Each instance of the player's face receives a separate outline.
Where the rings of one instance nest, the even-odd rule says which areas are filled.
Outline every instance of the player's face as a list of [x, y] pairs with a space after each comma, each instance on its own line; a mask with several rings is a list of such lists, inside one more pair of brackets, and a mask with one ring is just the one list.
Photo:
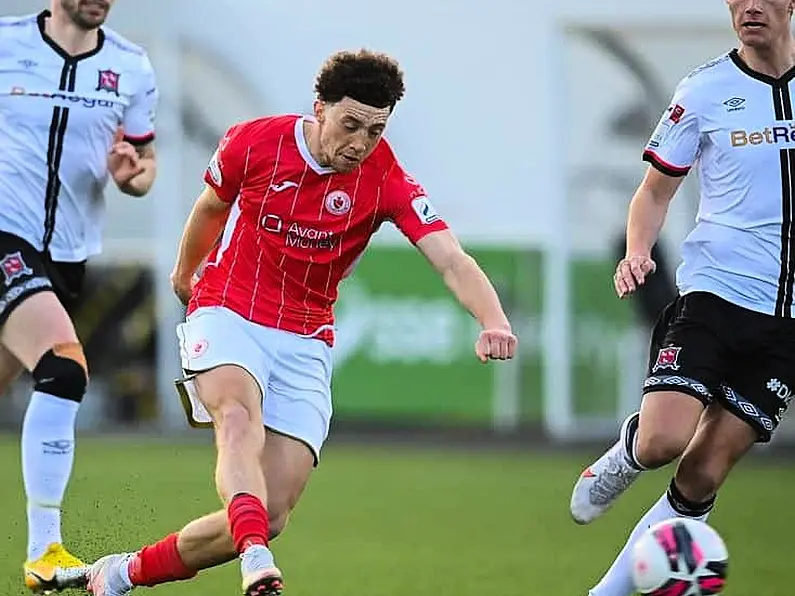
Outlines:
[[793, 0], [726, 0], [731, 13], [733, 25], [740, 41], [747, 46], [762, 49], [770, 47], [774, 40], [785, 38], [790, 35], [790, 23], [795, 3]]
[[319, 101], [315, 103], [315, 115], [319, 123], [320, 137], [320, 151], [323, 164], [339, 172], [348, 172], [354, 170], [362, 161], [368, 157], [380, 140], [391, 112], [390, 108], [375, 108], [346, 97], [336, 103], [330, 104]]
[[94, 29], [102, 25], [105, 21], [108, 15], [109, 11], [115, 0], [60, 0], [60, 5], [63, 10], [77, 27], [87, 30]]

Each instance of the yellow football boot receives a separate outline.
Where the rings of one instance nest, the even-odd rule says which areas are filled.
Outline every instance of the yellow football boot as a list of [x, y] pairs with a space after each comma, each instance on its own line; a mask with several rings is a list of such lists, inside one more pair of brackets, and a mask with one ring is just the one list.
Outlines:
[[48, 546], [44, 554], [38, 560], [25, 562], [23, 566], [25, 583], [26, 587], [36, 594], [47, 594], [71, 587], [83, 587], [86, 582], [88, 567], [79, 559], [68, 552], [61, 544], [53, 543]]

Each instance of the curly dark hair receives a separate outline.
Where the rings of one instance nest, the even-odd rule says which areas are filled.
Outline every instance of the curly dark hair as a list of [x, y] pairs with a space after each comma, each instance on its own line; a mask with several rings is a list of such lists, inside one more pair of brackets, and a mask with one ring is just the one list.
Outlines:
[[315, 87], [318, 99], [325, 102], [335, 103], [347, 96], [359, 102], [375, 108], [393, 108], [403, 96], [405, 91], [402, 71], [397, 61], [385, 54], [362, 49], [356, 52], [344, 51], [335, 53], [326, 60], [317, 77]]

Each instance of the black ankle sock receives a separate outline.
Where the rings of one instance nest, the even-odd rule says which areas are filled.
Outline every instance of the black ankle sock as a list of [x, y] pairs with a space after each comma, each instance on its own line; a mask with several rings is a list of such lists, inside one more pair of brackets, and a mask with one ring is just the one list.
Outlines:
[[673, 478], [667, 491], [667, 498], [673, 509], [678, 513], [683, 516], [694, 518], [700, 517], [711, 511], [715, 502], [715, 496], [701, 503], [693, 501], [685, 497], [677, 487]]

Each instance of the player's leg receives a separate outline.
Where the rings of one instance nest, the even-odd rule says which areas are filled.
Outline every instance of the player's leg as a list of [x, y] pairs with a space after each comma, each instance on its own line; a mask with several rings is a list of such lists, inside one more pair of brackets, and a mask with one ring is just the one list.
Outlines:
[[757, 431], [716, 402], [707, 408], [694, 436], [681, 458], [675, 475], [666, 492], [647, 512], [636, 525], [625, 545], [606, 574], [590, 592], [590, 596], [629, 596], [635, 593], [632, 577], [631, 552], [635, 543], [650, 526], [667, 519], [678, 517], [687, 517], [702, 521], [706, 521], [714, 505], [716, 493], [733, 466], [750, 448], [758, 438]]
[[[4, 283], [0, 285], [0, 345], [31, 373], [34, 381], [34, 390], [26, 412], [22, 430], [22, 467], [28, 506], [29, 539], [27, 561], [24, 566], [26, 582], [31, 589], [40, 590], [44, 581], [50, 581], [54, 566], [67, 567], [82, 565], [80, 561], [64, 550], [60, 543], [60, 506], [71, 472], [74, 454], [74, 425], [78, 408], [87, 387], [87, 369], [82, 349], [69, 316], [60, 300], [60, 287], [51, 276], [50, 266], [32, 246], [20, 238], [0, 231], [0, 271]], [[83, 263], [70, 263], [70, 277], [65, 285], [70, 294], [79, 293], [84, 267]], [[12, 358], [3, 369], [3, 382], [13, 378], [18, 370]]]
[[[312, 451], [302, 442], [275, 432], [268, 430], [262, 457], [262, 463], [268, 489], [268, 511], [271, 519], [270, 530], [270, 540], [274, 539], [282, 532], [308, 481], [314, 466], [315, 457]], [[191, 569], [201, 570], [225, 563], [234, 559], [236, 554], [224, 511], [219, 511], [191, 522], [180, 531], [177, 542], [177, 548], [184, 565]]]
[[[283, 530], [307, 483], [328, 433], [331, 415], [331, 354], [327, 345], [317, 340], [303, 338], [276, 330], [261, 328], [255, 333], [261, 350], [273, 354], [267, 393], [263, 406], [263, 420], [268, 428], [261, 460], [268, 490], [267, 506], [270, 517], [270, 537], [274, 538]], [[224, 514], [216, 512], [188, 524], [179, 534], [173, 545], [162, 549], [178, 553], [181, 565], [189, 569], [198, 570], [230, 561], [236, 554]], [[138, 582], [159, 574], [159, 578], [168, 581], [169, 574], [157, 570], [154, 557], [139, 557], [141, 564]], [[180, 568], [180, 564], [174, 564], [174, 572]], [[270, 346], [279, 346], [274, 352]]]
[[[632, 414], [622, 424], [619, 439], [610, 449], [585, 469], [577, 481], [571, 495], [570, 512], [576, 523], [587, 524], [605, 513], [638, 477], [643, 470], [662, 467], [680, 456], [691, 439], [705, 406], [712, 400], [711, 393], [703, 381], [717, 377], [713, 372], [718, 366], [719, 352], [700, 353], [700, 346], [711, 341], [710, 330], [693, 324], [692, 315], [683, 311], [685, 303], [689, 304], [688, 312], [693, 311], [693, 303], [702, 310], [700, 297], [686, 296], [675, 301], [664, 311], [651, 336], [648, 374], [643, 387], [644, 396], [640, 412]], [[683, 351], [685, 342], [696, 347]]]
[[[627, 596], [634, 592], [631, 577], [631, 551], [637, 539], [653, 524], [674, 517], [689, 517], [705, 522], [714, 504], [717, 491], [734, 465], [757, 440], [768, 440], [781, 412], [782, 402], [772, 391], [765, 389], [768, 378], [786, 379], [795, 369], [795, 357], [787, 360], [780, 352], [783, 341], [772, 341], [773, 351], [766, 350], [760, 345], [773, 335], [757, 319], [760, 315], [737, 312], [738, 308], [712, 298], [711, 319], [695, 305], [695, 316], [703, 316], [704, 327], [723, 331], [712, 335], [712, 341], [696, 332], [699, 326], [692, 324], [679, 334], [684, 346], [682, 352], [700, 345], [699, 354], [722, 353], [725, 360], [725, 377], [737, 390], [720, 383], [713, 391], [715, 401], [705, 410], [694, 435], [681, 458], [675, 475], [666, 492], [641, 519], [632, 532], [625, 546], [601, 581], [591, 591], [591, 596]], [[683, 361], [682, 373], [688, 375], [695, 363], [690, 359]], [[709, 380], [708, 368], [702, 365], [702, 374], [707, 375], [705, 385], [714, 386]]]
[[[268, 547], [270, 521], [265, 504], [267, 500], [265, 479], [259, 462], [265, 441], [262, 404], [264, 391], [269, 379], [272, 360], [271, 347], [260, 345], [254, 338], [256, 325], [224, 308], [215, 307], [196, 310], [178, 329], [183, 370], [200, 372], [190, 382], [183, 385], [192, 423], [210, 423], [215, 429], [218, 457], [216, 471], [216, 482], [219, 494], [226, 505], [226, 519], [236, 554], [241, 555], [244, 582], [250, 583], [252, 575], [265, 586], [261, 594], [278, 593], [281, 589], [281, 577]], [[98, 596], [115, 596], [127, 593], [133, 587], [127, 563], [134, 555], [111, 555], [96, 562], [89, 571], [89, 584]], [[164, 557], [163, 566], [170, 567], [165, 578], [157, 566], [145, 565], [141, 582], [170, 581], [192, 577], [197, 572], [182, 561], [174, 534], [146, 553], [153, 553], [153, 559]]]
[[[31, 537], [31, 548], [39, 554], [51, 542], [60, 542], [58, 511], [72, 466], [74, 443], [74, 423], [78, 408], [87, 386], [87, 366], [72, 323], [53, 292], [41, 292], [27, 298], [10, 314], [0, 335], [3, 345], [33, 374], [34, 391], [24, 419], [22, 431], [22, 451], [24, 480], [30, 507], [47, 509], [51, 512], [37, 511], [41, 515], [53, 515], [52, 523], [45, 523], [42, 528], [32, 527], [34, 533], [45, 533], [44, 537]], [[47, 536], [48, 529], [53, 532]]]
[[25, 369], [21, 362], [0, 343], [0, 396], [6, 394], [7, 392]]
[[[281, 592], [281, 577], [269, 548], [269, 518], [266, 506], [267, 494], [264, 477], [259, 461], [264, 445], [265, 434], [262, 424], [260, 384], [245, 369], [235, 365], [221, 365], [200, 373], [194, 379], [196, 393], [212, 419], [215, 427], [217, 453], [216, 488], [225, 508], [222, 516], [215, 514], [194, 522], [192, 532], [199, 531], [208, 536], [207, 526], [218, 527], [223, 522], [231, 539], [232, 551], [219, 556], [214, 552], [205, 555], [204, 563], [215, 564], [240, 556], [244, 582], [252, 575], [263, 582], [262, 596]], [[143, 548], [137, 553], [110, 555], [95, 562], [89, 571], [88, 587], [97, 596], [122, 596], [137, 586], [147, 586], [193, 578], [200, 568], [194, 565], [194, 561], [184, 559], [178, 546], [179, 534], [172, 534], [159, 542]], [[217, 544], [209, 543], [206, 547], [215, 548]]]
[[[221, 565], [236, 559], [238, 555], [229, 527], [227, 511], [221, 510], [192, 521], [177, 533], [171, 534], [156, 543], [144, 547], [135, 554], [118, 554], [105, 557], [95, 564], [92, 574], [95, 578], [101, 576], [103, 580], [93, 587], [95, 596], [125, 596], [135, 586], [153, 586], [192, 578], [201, 570]], [[270, 518], [270, 540], [275, 539], [283, 530], [308, 481], [315, 463], [315, 455], [304, 442], [267, 430], [261, 461], [268, 489], [268, 510]]]
[[216, 485], [219, 494], [226, 507], [230, 531], [236, 552], [240, 555], [244, 586], [258, 581], [263, 585], [262, 594], [278, 594], [281, 590], [281, 576], [269, 547], [270, 522], [267, 509], [267, 490], [259, 459], [265, 443], [265, 433], [262, 424], [262, 393], [259, 385], [249, 372], [237, 366], [222, 366], [199, 374], [195, 380], [198, 395], [214, 422], [217, 448]]

